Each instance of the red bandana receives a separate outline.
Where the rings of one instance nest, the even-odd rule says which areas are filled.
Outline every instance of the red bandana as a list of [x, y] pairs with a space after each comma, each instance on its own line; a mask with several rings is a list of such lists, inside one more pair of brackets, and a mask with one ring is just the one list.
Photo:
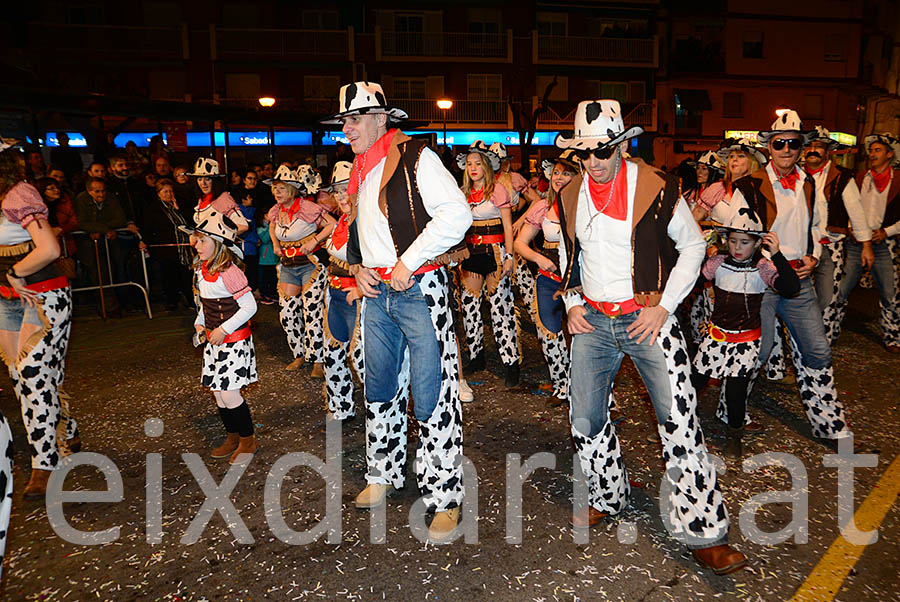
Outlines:
[[484, 188], [477, 190], [471, 190], [467, 198], [469, 205], [476, 205], [480, 203], [484, 200]]
[[349, 196], [357, 193], [361, 183], [372, 169], [378, 165], [381, 161], [386, 156], [395, 135], [399, 130], [393, 127], [371, 145], [372, 146], [361, 155], [357, 155], [354, 160], [347, 192]]
[[201, 265], [201, 271], [204, 279], [208, 282], [215, 282], [219, 277], [219, 273], [212, 274], [208, 271], [207, 266], [207, 262], [203, 261]]
[[[589, 175], [587, 179], [589, 187], [590, 196], [596, 210], [613, 219], [620, 220], [625, 220], [627, 216], [627, 184], [626, 167], [623, 159], [615, 180], [605, 183], [597, 183]], [[614, 186], [611, 199], [610, 197], [610, 188]]]
[[288, 225], [294, 221], [294, 216], [299, 210], [304, 199], [297, 197], [289, 207], [287, 203], [280, 205], [280, 212], [288, 214]]
[[332, 234], [332, 244], [335, 249], [340, 249], [346, 245], [349, 235], [348, 215], [344, 214], [338, 220]]
[[781, 185], [784, 189], [794, 191], [796, 183], [799, 178], [799, 174], [795, 166], [790, 173], [786, 175], [781, 175], [773, 165], [773, 169]]
[[202, 211], [208, 207], [211, 203], [213, 199], [213, 194], [208, 192], [200, 201], [198, 207], [198, 211]]
[[873, 170], [870, 170], [875, 186], [879, 193], [883, 192], [890, 182], [892, 173], [890, 166], [888, 166], [882, 173], [878, 173]]
[[814, 170], [808, 167], [806, 169], [807, 173], [811, 176], [814, 176], [824, 170], [825, 164], [823, 163], [821, 167], [817, 169]]

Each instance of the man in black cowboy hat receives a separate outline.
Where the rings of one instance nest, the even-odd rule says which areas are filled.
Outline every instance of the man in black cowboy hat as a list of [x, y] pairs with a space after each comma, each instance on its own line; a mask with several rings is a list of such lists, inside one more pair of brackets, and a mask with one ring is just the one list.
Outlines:
[[814, 436], [827, 439], [836, 439], [852, 435], [835, 387], [830, 344], [826, 337], [822, 315], [810, 278], [821, 254], [821, 245], [815, 234], [818, 230], [818, 214], [815, 210], [815, 183], [798, 165], [802, 149], [813, 134], [803, 129], [799, 115], [790, 109], [773, 122], [772, 130], [759, 132], [760, 141], [768, 146], [770, 161], [766, 167], [736, 181], [732, 204], [736, 208], [749, 206], [760, 215], [767, 230], [774, 231], [778, 236], [782, 253], [791, 263], [801, 281], [800, 293], [787, 298], [771, 290], [766, 292], [761, 305], [762, 336], [760, 357], [767, 358], [773, 346], [776, 313], [788, 327], [794, 350], [793, 356], [801, 396]]
[[[872, 271], [880, 296], [882, 337], [886, 349], [892, 353], [900, 353], [900, 303], [898, 299], [896, 266], [898, 259], [898, 235], [900, 231], [900, 168], [900, 139], [888, 133], [866, 136], [865, 143], [868, 159], [868, 170], [857, 176], [861, 202], [871, 234], [871, 245], [874, 256]], [[846, 248], [847, 256], [845, 270], [846, 274], [840, 285], [840, 289], [832, 306], [825, 313], [834, 323], [833, 340], [837, 339], [847, 300], [858, 282], [864, 267], [865, 244], [854, 229]]]
[[626, 131], [618, 102], [610, 100], [580, 102], [575, 116], [575, 132], [557, 137], [557, 146], [574, 149], [587, 177], [577, 176], [561, 191], [559, 209], [563, 244], [560, 248], [561, 290], [565, 291], [569, 330], [572, 334], [570, 399], [572, 435], [589, 490], [587, 507], [574, 509], [572, 525], [587, 528], [625, 509], [630, 489], [615, 429], [609, 418], [608, 394], [625, 353], [640, 371], [656, 411], [667, 469], [665, 477], [669, 495], [661, 497], [666, 527], [690, 547], [697, 562], [721, 575], [746, 567], [747, 559], [728, 545], [729, 519], [696, 415], [696, 395], [690, 380], [691, 368], [684, 339], [673, 313], [697, 280], [706, 245], [675, 180], [650, 167], [622, 158], [628, 140], [643, 132], [637, 126]]
[[389, 125], [407, 117], [404, 111], [387, 105], [381, 86], [372, 82], [357, 82], [340, 88], [340, 112], [322, 122], [340, 125], [356, 156], [347, 189], [353, 205], [347, 255], [359, 289], [363, 293], [367, 451], [367, 487], [355, 498], [356, 507], [373, 508], [384, 503], [389, 490], [403, 486], [406, 448], [407, 383], [411, 391], [420, 432], [416, 466], [418, 484], [427, 507], [435, 511], [428, 538], [438, 544], [452, 539], [458, 522], [463, 493], [462, 472], [462, 420], [458, 392], [459, 380], [456, 338], [449, 304], [447, 264], [466, 257], [463, 238], [473, 220], [464, 196], [436, 154], [420, 140], [414, 140]]

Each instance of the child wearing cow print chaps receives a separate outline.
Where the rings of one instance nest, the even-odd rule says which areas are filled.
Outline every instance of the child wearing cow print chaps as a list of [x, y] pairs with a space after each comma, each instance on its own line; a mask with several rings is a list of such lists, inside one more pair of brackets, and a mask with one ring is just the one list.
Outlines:
[[218, 212], [213, 212], [194, 228], [182, 228], [191, 234], [191, 242], [197, 252], [196, 274], [201, 303], [195, 323], [195, 345], [204, 344], [201, 384], [212, 391], [227, 435], [225, 442], [210, 453], [213, 458], [230, 458], [230, 463], [234, 464], [248, 459], [258, 448], [249, 406], [241, 395], [241, 388], [258, 381], [254, 346], [248, 320], [257, 312], [257, 305], [241, 267], [242, 252], [236, 240], [237, 232], [234, 222]]
[[[759, 368], [761, 329], [760, 307], [764, 293], [769, 286], [785, 296], [795, 295], [799, 290], [800, 283], [796, 273], [779, 250], [778, 236], [773, 232], [765, 232], [756, 214], [743, 208], [722, 231], [727, 237], [728, 255], [719, 254], [707, 259], [702, 270], [703, 278], [713, 282], [715, 302], [709, 322], [701, 331], [701, 338], [694, 362], [694, 386], [698, 391], [711, 378], [723, 380], [716, 416], [728, 424], [728, 438], [725, 451], [728, 456], [740, 457], [741, 435], [745, 433], [759, 433], [763, 428], [751, 421], [746, 411], [746, 403], [752, 378]], [[764, 244], [772, 258], [766, 259], [760, 255], [760, 249]]]

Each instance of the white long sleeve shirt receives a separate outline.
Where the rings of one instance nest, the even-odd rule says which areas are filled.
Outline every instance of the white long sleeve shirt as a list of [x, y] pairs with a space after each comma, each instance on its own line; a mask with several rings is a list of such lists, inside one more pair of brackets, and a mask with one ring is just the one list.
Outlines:
[[[868, 226], [873, 231], [884, 227], [885, 232], [888, 237], [894, 236], [900, 233], [900, 221], [885, 226], [883, 223], [887, 202], [887, 197], [891, 188], [892, 181], [887, 185], [883, 191], [879, 192], [875, 186], [871, 171], [867, 171], [863, 181], [860, 193], [862, 205], [865, 213]], [[892, 178], [893, 180], [894, 174], [892, 169]]]
[[[591, 217], [597, 213], [590, 198], [587, 177], [583, 180], [578, 199], [575, 232], [581, 246], [580, 267], [583, 295], [594, 301], [616, 303], [634, 298], [632, 275], [632, 247], [631, 243], [634, 201], [639, 166], [631, 162], [626, 162], [627, 189], [628, 193], [627, 215], [625, 220], [617, 220], [602, 214], [596, 215], [590, 229], [588, 225]], [[679, 255], [666, 283], [660, 305], [672, 314], [695, 284], [705, 254], [706, 244], [686, 202], [680, 198], [666, 232], [674, 242]], [[571, 294], [564, 297], [567, 311], [573, 306], [585, 304], [582, 295]], [[568, 259], [563, 245], [559, 245], [561, 269], [564, 274]]]
[[[206, 281], [200, 270], [196, 270], [198, 291], [201, 297], [210, 299], [230, 297], [235, 297], [239, 309], [229, 318], [223, 322], [220, 326], [226, 334], [230, 334], [243, 325], [258, 311], [256, 301], [249, 287], [235, 294], [228, 290], [224, 279], [221, 275], [213, 282]], [[205, 326], [205, 319], [202, 304], [198, 307], [198, 314], [194, 325]]]
[[[452, 176], [444, 167], [437, 155], [426, 147], [420, 156], [416, 173], [416, 184], [422, 198], [425, 208], [431, 219], [422, 231], [400, 258], [408, 269], [414, 272], [426, 262], [446, 252], [463, 238], [472, 223], [472, 215], [465, 198]], [[386, 159], [384, 159], [368, 173], [358, 192], [358, 206], [357, 225], [363, 266], [370, 268], [393, 268], [398, 260], [387, 218], [381, 210], [378, 203], [381, 183]]]
[[[860, 241], [867, 241], [871, 239], [871, 231], [868, 226], [864, 209], [860, 201], [860, 193], [855, 181], [852, 177], [842, 192], [842, 201], [848, 214], [851, 227], [855, 238]], [[828, 201], [825, 195], [825, 183], [834, 164], [829, 160], [821, 171], [813, 175], [816, 188], [816, 196], [815, 211], [819, 213], [816, 217], [819, 227], [818, 231], [814, 233], [816, 240], [827, 238], [833, 242], [837, 242], [844, 239], [845, 234], [834, 232], [829, 232], [827, 228], [828, 222]]]

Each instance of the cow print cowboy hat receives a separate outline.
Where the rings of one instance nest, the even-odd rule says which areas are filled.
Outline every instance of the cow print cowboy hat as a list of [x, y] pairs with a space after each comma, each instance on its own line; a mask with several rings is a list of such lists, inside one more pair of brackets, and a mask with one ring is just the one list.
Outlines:
[[243, 254], [237, 232], [237, 225], [227, 216], [213, 209], [206, 218], [194, 227], [188, 226], [179, 226], [179, 230], [188, 234], [202, 233], [222, 243], [233, 253], [240, 259], [243, 260]]
[[900, 140], [894, 135], [890, 133], [884, 133], [880, 134], [874, 134], [867, 136], [864, 140], [865, 149], [867, 154], [872, 143], [879, 143], [884, 145], [893, 152], [893, 158], [891, 162], [891, 166], [894, 167], [900, 166]]
[[729, 138], [724, 141], [723, 146], [716, 151], [717, 156], [723, 163], [727, 164], [728, 158], [733, 151], [741, 151], [754, 157], [760, 166], [764, 166], [767, 162], [766, 156], [758, 146], [748, 138]]
[[759, 215], [752, 208], [745, 206], [741, 206], [732, 216], [728, 223], [716, 227], [717, 231], [726, 236], [731, 232], [740, 232], [760, 237], [766, 234], [767, 232]]
[[792, 133], [799, 134], [804, 146], [808, 144], [814, 133], [803, 129], [802, 121], [798, 113], [793, 110], [787, 110], [773, 122], [770, 130], [758, 132], [757, 138], [760, 143], [764, 145], [768, 145], [770, 139], [779, 134]]
[[713, 151], [706, 151], [695, 161], [688, 161], [687, 164], [695, 168], [701, 165], [706, 166], [709, 170], [718, 172], [719, 174], [724, 173], [725, 165]]
[[378, 83], [362, 81], [342, 86], [339, 93], [339, 113], [320, 119], [320, 123], [327, 124], [341, 124], [341, 118], [352, 115], [375, 114], [383, 113], [388, 115], [388, 120], [396, 122], [408, 119], [408, 114], [403, 110], [388, 105], [382, 87]]
[[561, 164], [568, 168], [574, 173], [580, 172], [580, 161], [577, 157], [572, 149], [567, 149], [560, 154], [556, 159], [546, 159], [542, 161], [541, 166], [543, 172], [546, 179], [550, 181], [554, 165]]
[[219, 163], [213, 159], [201, 157], [195, 162], [192, 173], [186, 174], [193, 177], [224, 177], [225, 173], [220, 173]]
[[573, 131], [560, 132], [555, 141], [557, 147], [565, 149], [569, 148], [588, 151], [602, 148], [611, 147], [623, 141], [637, 137], [644, 132], [643, 128], [634, 126], [626, 130], [622, 116], [619, 102], [615, 100], [603, 99], [582, 101], [577, 106]]
[[465, 170], [468, 155], [474, 153], [479, 153], [487, 159], [490, 164], [491, 169], [496, 173], [499, 169], [501, 164], [501, 159], [499, 155], [489, 147], [481, 140], [476, 140], [466, 151], [457, 155], [457, 164], [459, 168]]

